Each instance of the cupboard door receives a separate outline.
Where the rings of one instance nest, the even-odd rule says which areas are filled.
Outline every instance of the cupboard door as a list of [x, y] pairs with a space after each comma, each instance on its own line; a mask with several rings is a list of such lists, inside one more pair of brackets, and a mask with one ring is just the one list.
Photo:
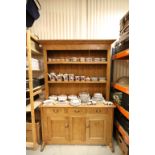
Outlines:
[[105, 144], [106, 140], [107, 125], [107, 121], [106, 116], [91, 116], [93, 117], [89, 117], [87, 118], [86, 131], [86, 140], [87, 142], [85, 143], [92, 144]]
[[70, 117], [70, 121], [71, 129], [70, 127], [71, 131], [70, 133], [71, 137], [71, 143], [76, 144], [80, 144], [85, 143], [86, 137], [86, 118], [83, 116], [72, 116]]
[[57, 144], [63, 144], [68, 143], [69, 139], [69, 122], [68, 117], [66, 117], [60, 116], [62, 117], [56, 116], [51, 117], [53, 116], [47, 118], [47, 131], [46, 129], [47, 133], [46, 134], [48, 143]]

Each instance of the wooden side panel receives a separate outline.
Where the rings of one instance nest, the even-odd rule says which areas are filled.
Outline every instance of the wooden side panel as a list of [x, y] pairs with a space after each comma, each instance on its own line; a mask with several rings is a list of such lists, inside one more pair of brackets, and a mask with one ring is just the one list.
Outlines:
[[49, 91], [48, 80], [48, 71], [47, 58], [47, 51], [44, 47], [43, 53], [44, 51], [44, 71], [45, 85], [45, 90], [46, 94], [45, 92], [45, 98], [47, 99], [49, 95]]
[[113, 124], [114, 110], [113, 108], [108, 108], [108, 112], [107, 121], [108, 126], [107, 124], [107, 132], [106, 130], [107, 134], [106, 140], [107, 144], [112, 145], [112, 140], [113, 128]]
[[111, 51], [110, 46], [107, 53], [107, 66], [106, 73], [107, 77], [106, 90], [106, 100], [109, 100], [110, 94], [110, 77], [111, 63]]

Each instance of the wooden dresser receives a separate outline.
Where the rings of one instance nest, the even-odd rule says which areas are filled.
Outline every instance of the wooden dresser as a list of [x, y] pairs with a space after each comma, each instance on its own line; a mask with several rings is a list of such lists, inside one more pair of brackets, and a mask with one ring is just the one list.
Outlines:
[[[95, 92], [102, 93], [102, 94], [106, 100], [109, 100], [110, 92], [110, 75], [111, 53], [111, 45], [115, 40], [40, 40], [40, 44], [44, 45], [43, 46], [44, 52], [44, 64], [45, 86], [45, 96], [47, 100], [50, 95], [62, 95], [60, 94], [70, 95], [74, 94], [77, 95], [81, 92], [88, 92], [92, 97]], [[69, 105], [55, 105], [51, 106], [43, 105], [41, 107], [41, 114], [42, 128], [43, 144], [96, 144], [109, 145], [113, 149], [112, 141], [113, 119], [113, 113], [114, 105], [110, 106], [106, 106], [102, 104], [99, 104], [91, 106], [82, 105], [78, 107], [74, 107]], [[107, 79], [104, 81], [51, 81], [48, 76], [52, 72], [57, 73], [63, 73], [72, 74], [80, 76], [91, 77], [104, 77]], [[66, 61], [66, 59], [75, 58], [93, 58], [91, 59], [100, 58], [105, 58], [105, 61], [90, 61], [92, 62], [82, 61], [84, 62], [78, 61], [75, 62], [71, 61]]]

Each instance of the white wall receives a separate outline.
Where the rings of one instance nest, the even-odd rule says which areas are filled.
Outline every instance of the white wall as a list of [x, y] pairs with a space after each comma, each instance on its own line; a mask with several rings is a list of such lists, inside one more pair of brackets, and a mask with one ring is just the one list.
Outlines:
[[40, 13], [40, 18], [36, 21], [31, 29], [32, 32], [38, 35], [40, 39], [113, 39], [118, 38], [119, 34], [119, 24], [120, 20], [124, 14], [128, 11], [128, 0], [39, 0], [42, 6]]

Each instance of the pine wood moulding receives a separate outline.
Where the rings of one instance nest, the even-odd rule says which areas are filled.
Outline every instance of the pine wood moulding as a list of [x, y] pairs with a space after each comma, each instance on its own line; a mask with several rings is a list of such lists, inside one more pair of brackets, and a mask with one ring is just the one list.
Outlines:
[[92, 84], [90, 83], [94, 84], [92, 83], [96, 84], [101, 83], [106, 83], [106, 81], [49, 81], [47, 82], [52, 84], [53, 82], [53, 84], [58, 83], [74, 83], [72, 84], [77, 83], [77, 84], [80, 83], [84, 83], [82, 84], [87, 83]]
[[122, 107], [116, 103], [114, 103], [120, 112], [129, 120], [129, 112]]
[[127, 86], [123, 86], [119, 84], [114, 84], [113, 87], [114, 88], [118, 90], [127, 94], [129, 94], [129, 88]]
[[46, 64], [107, 64], [107, 62], [68, 62], [61, 61], [57, 62], [49, 62]]
[[123, 50], [123, 51], [113, 55], [112, 57], [113, 61], [115, 59], [120, 59], [127, 58], [129, 55], [129, 49], [125, 49], [127, 50]]
[[115, 121], [115, 125], [118, 130], [122, 136], [124, 140], [126, 143], [127, 144], [129, 145], [129, 137], [127, 133], [119, 123], [118, 121]]

